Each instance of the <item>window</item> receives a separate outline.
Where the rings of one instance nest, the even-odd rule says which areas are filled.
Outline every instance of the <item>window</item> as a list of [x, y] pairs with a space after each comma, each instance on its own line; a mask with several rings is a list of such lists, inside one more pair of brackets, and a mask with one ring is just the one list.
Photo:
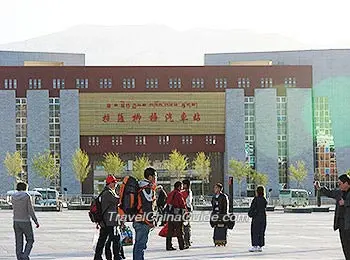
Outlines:
[[189, 145], [193, 143], [193, 139], [192, 136], [182, 136], [182, 144], [184, 144]]
[[168, 145], [170, 142], [170, 138], [167, 134], [166, 136], [159, 136], [158, 139], [158, 143], [161, 145]]
[[238, 88], [249, 88], [250, 86], [250, 82], [249, 78], [238, 78], [237, 82]]
[[153, 88], [158, 88], [158, 78], [147, 78], [145, 83], [146, 85], [147, 90], [148, 88], [155, 89]]
[[91, 146], [99, 146], [100, 142], [99, 144], [99, 137], [97, 136], [89, 136], [88, 139], [88, 145]]
[[4, 88], [7, 89], [16, 89], [17, 87], [17, 79], [4, 79]]
[[112, 136], [112, 145], [114, 146], [118, 146], [123, 144], [123, 140], [122, 136]]
[[146, 136], [135, 136], [135, 144], [138, 145], [146, 145]]
[[193, 78], [192, 81], [192, 88], [202, 88], [203, 90], [204, 86], [204, 79], [202, 78]]
[[216, 136], [208, 135], [205, 137], [205, 141], [206, 145], [216, 145]]
[[29, 81], [29, 89], [40, 89], [42, 88], [41, 79], [34, 79], [30, 78]]
[[169, 81], [169, 88], [173, 88], [175, 89], [177, 88], [181, 88], [182, 83], [181, 82], [181, 78], [170, 78]]
[[63, 79], [53, 79], [53, 88], [56, 89], [56, 88], [59, 89], [64, 89], [65, 87], [65, 80]]
[[284, 81], [284, 85], [286, 88], [289, 87], [296, 87], [296, 78], [294, 77], [288, 77], [290, 78], [285, 78]]
[[122, 87], [125, 89], [135, 88], [136, 82], [135, 83], [135, 78], [124, 78], [122, 81]]
[[76, 81], [76, 88], [81, 89], [88, 88], [89, 84], [89, 82], [87, 78], [85, 79], [81, 79], [77, 78]]
[[272, 78], [261, 78], [260, 82], [261, 84], [261, 88], [271, 88], [273, 87], [273, 83]]
[[99, 81], [99, 88], [112, 88], [112, 79], [110, 78], [100, 78]]
[[215, 87], [218, 88], [227, 88], [227, 78], [216, 78], [215, 81]]

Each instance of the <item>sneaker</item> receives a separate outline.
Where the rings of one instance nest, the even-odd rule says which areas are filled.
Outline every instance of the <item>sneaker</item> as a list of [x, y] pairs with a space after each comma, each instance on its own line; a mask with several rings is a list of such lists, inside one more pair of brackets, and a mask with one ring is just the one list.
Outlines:
[[257, 250], [258, 252], [262, 252], [262, 247], [258, 246], [257, 245]]
[[249, 249], [249, 252], [257, 252], [258, 251], [258, 247], [257, 246], [253, 246], [253, 247]]

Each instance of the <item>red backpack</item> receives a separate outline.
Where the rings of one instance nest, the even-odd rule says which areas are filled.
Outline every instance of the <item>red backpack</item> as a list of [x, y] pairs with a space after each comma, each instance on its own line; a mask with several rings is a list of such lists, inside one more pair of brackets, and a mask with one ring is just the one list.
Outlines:
[[101, 196], [105, 190], [103, 190], [97, 197], [92, 200], [88, 214], [90, 218], [90, 220], [94, 223], [100, 223], [102, 220], [103, 222], [103, 215], [101, 202], [100, 200]]

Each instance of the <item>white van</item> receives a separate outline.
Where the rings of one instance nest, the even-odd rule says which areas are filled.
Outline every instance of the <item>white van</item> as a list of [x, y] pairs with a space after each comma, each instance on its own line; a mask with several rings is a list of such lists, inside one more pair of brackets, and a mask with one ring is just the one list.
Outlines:
[[279, 198], [280, 204], [280, 205], [284, 207], [289, 206], [294, 206], [292, 207], [299, 206], [305, 206], [309, 205], [309, 195], [307, 191], [302, 189], [282, 189], [284, 190], [280, 190]]

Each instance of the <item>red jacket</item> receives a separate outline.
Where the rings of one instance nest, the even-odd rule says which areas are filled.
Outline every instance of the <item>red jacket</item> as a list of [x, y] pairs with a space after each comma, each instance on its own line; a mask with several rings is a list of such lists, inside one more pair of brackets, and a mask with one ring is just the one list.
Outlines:
[[186, 205], [182, 195], [181, 194], [179, 190], [176, 189], [174, 190], [168, 194], [167, 201], [166, 203], [169, 204], [173, 205], [174, 208], [181, 208], [186, 209]]

